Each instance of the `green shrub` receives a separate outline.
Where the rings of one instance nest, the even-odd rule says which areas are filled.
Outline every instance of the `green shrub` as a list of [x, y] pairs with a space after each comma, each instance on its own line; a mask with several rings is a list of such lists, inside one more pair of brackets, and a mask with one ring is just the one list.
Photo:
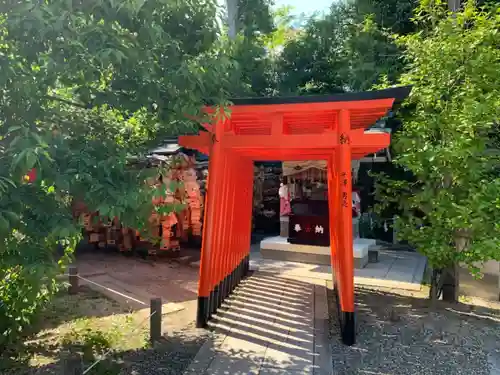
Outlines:
[[53, 258], [54, 251], [49, 251], [45, 244], [37, 244], [22, 237], [13, 235], [8, 237], [0, 251], [0, 368], [7, 366], [13, 361], [18, 363], [27, 353], [24, 343], [27, 338], [36, 332], [39, 323], [38, 319], [44, 309], [58, 291], [61, 285], [56, 280], [56, 276], [61, 272], [63, 265], [68, 262], [69, 247], [66, 254], [56, 262]]
[[36, 322], [36, 318], [57, 291], [57, 285], [54, 278], [49, 276], [47, 281], [43, 282], [44, 275], [42, 267], [30, 267], [20, 265], [0, 270], [0, 356], [10, 358], [15, 357], [22, 351], [23, 341], [29, 334], [33, 333], [33, 326]]
[[62, 346], [66, 349], [68, 349], [73, 352], [82, 352], [84, 361], [95, 361], [96, 357], [101, 356], [111, 349], [112, 345], [112, 339], [104, 332], [87, 328], [83, 330], [73, 330], [64, 336], [62, 340]]

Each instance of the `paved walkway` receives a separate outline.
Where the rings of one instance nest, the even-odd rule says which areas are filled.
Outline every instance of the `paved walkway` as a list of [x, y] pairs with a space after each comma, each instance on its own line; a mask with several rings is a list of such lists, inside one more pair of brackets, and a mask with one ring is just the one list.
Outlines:
[[[376, 263], [369, 263], [364, 269], [354, 269], [354, 282], [356, 286], [393, 288], [419, 291], [422, 286], [422, 281], [427, 261], [425, 257], [417, 253], [400, 251], [379, 250], [379, 261]], [[250, 265], [251, 269], [275, 273], [287, 278], [308, 279], [317, 279], [328, 281], [332, 280], [332, 271], [330, 266], [301, 263], [286, 261], [275, 260], [263, 258], [259, 252], [252, 252]]]
[[333, 372], [332, 359], [328, 337], [328, 317], [326, 293], [326, 284], [316, 285], [304, 281], [292, 280], [270, 273], [256, 272], [239, 286], [211, 323], [215, 330], [214, 339], [204, 345], [184, 375], [216, 375], [286, 375], [329, 375]]

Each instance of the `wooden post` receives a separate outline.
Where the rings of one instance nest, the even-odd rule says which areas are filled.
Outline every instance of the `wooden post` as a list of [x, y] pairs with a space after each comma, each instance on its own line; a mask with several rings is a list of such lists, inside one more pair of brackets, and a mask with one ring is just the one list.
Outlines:
[[150, 302], [150, 338], [151, 344], [159, 340], [162, 336], [162, 298], [152, 298]]
[[69, 290], [69, 294], [77, 294], [78, 292], [79, 287], [78, 274], [78, 270], [76, 266], [69, 266], [69, 283], [70, 285]]

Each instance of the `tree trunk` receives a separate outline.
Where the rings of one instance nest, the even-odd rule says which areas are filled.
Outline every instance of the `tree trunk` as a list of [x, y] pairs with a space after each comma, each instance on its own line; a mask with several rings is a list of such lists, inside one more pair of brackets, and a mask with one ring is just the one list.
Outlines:
[[[459, 265], [455, 263], [452, 265], [447, 267], [442, 270], [440, 283], [442, 287], [437, 290], [442, 290], [442, 296], [444, 301], [457, 303], [459, 296]], [[471, 231], [468, 229], [458, 229], [455, 234], [454, 239], [455, 248], [457, 252], [463, 252], [469, 247], [472, 235]]]
[[438, 286], [439, 280], [439, 271], [437, 270], [433, 270], [430, 282], [429, 298], [433, 304], [439, 297], [439, 284]]
[[235, 39], [237, 34], [237, 30], [238, 8], [238, 0], [226, 0], [227, 12], [228, 31], [228, 35], [230, 39]]
[[450, 11], [455, 12], [459, 11], [459, 10], [461, 6], [461, 0], [448, 0], [448, 7]]
[[434, 270], [431, 278], [429, 294], [429, 298], [433, 304], [442, 297], [443, 301], [452, 302], [457, 302], [459, 295], [459, 268], [458, 264], [456, 264], [442, 269]]
[[458, 302], [459, 294], [459, 273], [458, 264], [455, 264], [449, 267], [448, 267], [443, 270], [442, 279], [443, 277], [442, 284], [442, 295], [443, 301], [451, 302], [455, 303]]

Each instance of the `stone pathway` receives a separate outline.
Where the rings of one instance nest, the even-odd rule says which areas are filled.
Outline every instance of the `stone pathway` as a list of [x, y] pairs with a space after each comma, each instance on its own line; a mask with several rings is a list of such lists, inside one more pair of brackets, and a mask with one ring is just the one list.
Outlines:
[[[425, 257], [417, 253], [401, 251], [380, 250], [379, 253], [379, 263], [369, 263], [364, 269], [354, 269], [354, 282], [356, 286], [393, 288], [419, 291], [422, 286], [422, 281], [427, 261]], [[252, 252], [250, 259], [250, 268], [256, 270], [275, 273], [283, 277], [301, 279], [306, 278], [310, 280], [317, 279], [329, 282], [332, 278], [332, 271], [330, 266], [301, 263], [296, 262], [275, 260], [263, 258], [259, 252]]]
[[270, 273], [256, 272], [239, 286], [211, 322], [215, 332], [213, 339], [204, 345], [184, 375], [221, 375], [225, 374], [238, 375], [300, 375], [329, 375], [333, 372], [330, 347], [328, 340], [328, 311], [326, 295], [326, 284], [318, 285], [304, 281], [292, 280]]

